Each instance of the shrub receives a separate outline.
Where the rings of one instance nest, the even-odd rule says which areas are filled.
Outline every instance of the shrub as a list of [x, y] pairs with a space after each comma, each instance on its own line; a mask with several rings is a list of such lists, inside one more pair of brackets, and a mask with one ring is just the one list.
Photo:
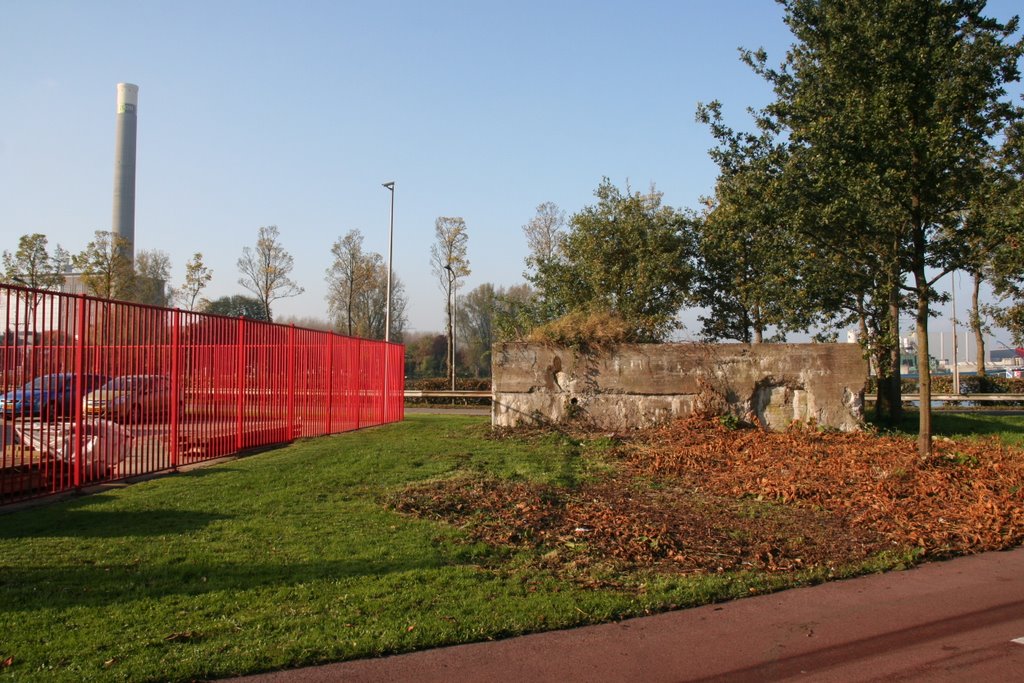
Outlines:
[[594, 310], [586, 311], [578, 310], [535, 328], [528, 337], [528, 341], [551, 344], [582, 350], [590, 350], [632, 341], [632, 337], [629, 326], [621, 316], [605, 310]]

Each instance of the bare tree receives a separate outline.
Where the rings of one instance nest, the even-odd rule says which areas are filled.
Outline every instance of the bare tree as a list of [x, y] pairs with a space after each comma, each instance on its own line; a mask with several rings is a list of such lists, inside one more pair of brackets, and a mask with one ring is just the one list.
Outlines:
[[357, 303], [363, 291], [368, 284], [369, 267], [366, 255], [363, 250], [363, 236], [359, 230], [352, 230], [335, 242], [331, 249], [334, 260], [326, 272], [328, 287], [327, 299], [330, 315], [335, 324], [335, 328], [350, 336], [357, 335]]
[[[357, 336], [373, 339], [384, 339], [386, 322], [387, 278], [387, 267], [381, 255], [372, 252], [369, 267], [369, 273], [367, 277], [367, 285], [363, 290], [357, 303]], [[396, 275], [392, 273], [391, 296], [391, 341], [401, 341], [406, 321], [406, 309], [407, 299], [404, 292], [404, 285]]]
[[566, 219], [565, 212], [552, 202], [544, 202], [537, 207], [535, 217], [522, 227], [530, 254], [525, 259], [528, 270], [535, 271], [543, 265], [557, 258], [559, 248], [565, 232]]
[[209, 284], [213, 276], [212, 271], [204, 264], [202, 252], [196, 252], [186, 265], [185, 282], [177, 292], [177, 300], [190, 311], [195, 310], [197, 298], [202, 290]]
[[[327, 300], [331, 317], [336, 329], [349, 335], [382, 340], [385, 335], [387, 286], [387, 266], [379, 253], [362, 251], [363, 235], [357, 230], [352, 230], [333, 244], [334, 261], [327, 271], [328, 293]], [[400, 335], [405, 323], [405, 310], [406, 300], [402, 284], [393, 275], [392, 282], [392, 332]]]
[[447, 365], [448, 372], [452, 379], [453, 387], [455, 382], [454, 307], [453, 294], [457, 289], [460, 280], [471, 273], [467, 254], [468, 236], [464, 219], [460, 217], [438, 217], [435, 222], [435, 242], [431, 248], [431, 260], [432, 272], [438, 279], [441, 290], [445, 293], [446, 299], [447, 334], [448, 340]]
[[245, 247], [236, 264], [242, 276], [237, 282], [254, 294], [263, 306], [266, 319], [272, 322], [271, 304], [278, 299], [300, 295], [305, 290], [289, 278], [294, 265], [293, 257], [280, 245], [278, 227], [273, 225], [259, 228], [257, 241], [255, 248]]

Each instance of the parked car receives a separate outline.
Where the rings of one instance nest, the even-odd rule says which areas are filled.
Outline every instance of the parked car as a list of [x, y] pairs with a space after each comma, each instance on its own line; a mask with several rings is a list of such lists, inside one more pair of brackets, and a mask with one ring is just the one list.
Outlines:
[[139, 422], [144, 419], [169, 414], [170, 404], [170, 384], [166, 377], [159, 375], [126, 375], [111, 379], [107, 383], [83, 397], [83, 410], [86, 414], [100, 415], [110, 420]]
[[[38, 377], [19, 388], [8, 392], [0, 399], [0, 411], [6, 416], [16, 416], [54, 418], [71, 413], [76, 400], [76, 375], [72, 373], [56, 373]], [[108, 381], [109, 377], [93, 374], [86, 374], [81, 376], [80, 394], [85, 394]]]

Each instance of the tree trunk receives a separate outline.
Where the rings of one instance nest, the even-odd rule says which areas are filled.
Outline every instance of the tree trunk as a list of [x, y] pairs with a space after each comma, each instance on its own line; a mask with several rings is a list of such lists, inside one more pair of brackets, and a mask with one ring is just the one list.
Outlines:
[[888, 298], [888, 313], [885, 325], [886, 331], [878, 341], [878, 391], [876, 401], [876, 416], [884, 425], [897, 426], [903, 418], [902, 401], [902, 391], [900, 365], [899, 322], [899, 292], [895, 282], [889, 287]]
[[753, 344], [759, 344], [763, 343], [763, 327], [760, 314], [760, 307], [758, 303], [755, 303], [752, 310]]
[[928, 327], [931, 293], [924, 266], [923, 247], [920, 243], [923, 239], [923, 230], [919, 230], [915, 243], [915, 247], [919, 256], [914, 267], [915, 293], [917, 299], [915, 328], [917, 345], [917, 359], [919, 382], [919, 418], [918, 455], [923, 461], [931, 456], [932, 441], [931, 436], [931, 384], [930, 361], [928, 338]]
[[866, 315], [864, 309], [864, 296], [862, 294], [858, 296], [857, 308], [858, 322], [858, 340], [868, 360], [866, 382], [869, 382], [872, 374], [872, 365], [874, 358], [872, 347], [869, 337], [869, 333]]
[[979, 296], [982, 277], [980, 271], [973, 273], [972, 308], [970, 322], [975, 335], [976, 347], [976, 365], [977, 375], [980, 379], [986, 376], [985, 359], [985, 345], [982, 321], [979, 305]]

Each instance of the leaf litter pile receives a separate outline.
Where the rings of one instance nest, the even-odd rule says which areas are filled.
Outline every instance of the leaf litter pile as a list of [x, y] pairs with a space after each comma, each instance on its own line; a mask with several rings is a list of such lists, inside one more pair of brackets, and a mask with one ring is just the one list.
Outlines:
[[730, 429], [716, 419], [693, 417], [619, 441], [611, 471], [568, 488], [487, 477], [459, 477], [413, 485], [394, 497], [390, 504], [400, 512], [457, 525], [474, 540], [494, 545], [536, 549], [543, 563], [555, 569], [576, 570], [590, 566], [651, 569], [663, 572], [718, 572], [746, 569], [779, 572], [859, 563], [885, 550], [905, 551], [915, 548], [927, 555], [937, 557], [1009, 548], [1024, 542], [1024, 451], [1003, 445], [995, 439], [958, 441], [935, 439], [933, 456], [925, 462], [918, 457], [914, 439], [871, 434], [822, 432], [804, 428], [776, 434], [755, 429]]

